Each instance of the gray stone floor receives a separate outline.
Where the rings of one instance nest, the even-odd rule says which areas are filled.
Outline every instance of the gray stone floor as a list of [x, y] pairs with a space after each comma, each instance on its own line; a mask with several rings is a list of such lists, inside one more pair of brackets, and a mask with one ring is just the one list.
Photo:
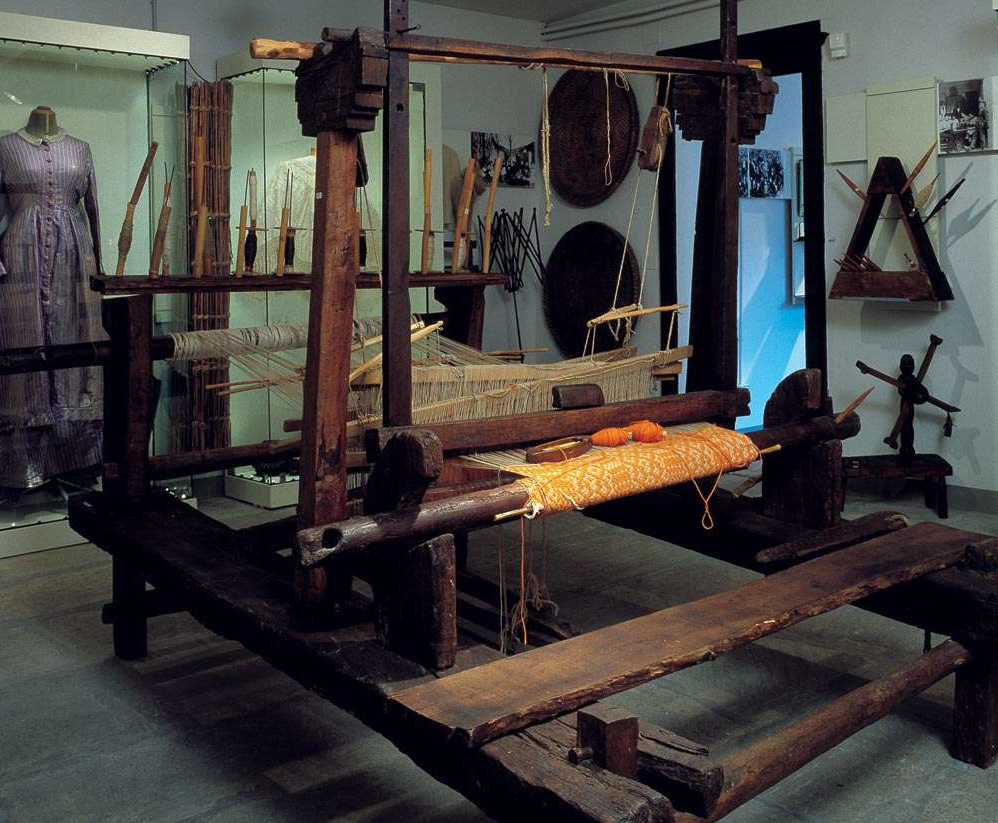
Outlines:
[[[35, 821], [474, 821], [487, 819], [475, 807], [422, 772], [384, 740], [349, 715], [308, 692], [237, 645], [209, 633], [184, 614], [152, 619], [148, 659], [124, 664], [111, 654], [110, 631], [98, 618], [110, 588], [110, 560], [94, 547], [81, 546], [0, 561], [0, 822]], [[914, 629], [849, 608], [810, 621], [707, 664], [662, 679], [613, 698], [648, 720], [703, 742], [721, 755], [752, 741], [868, 679], [888, 672], [921, 653], [922, 636]], [[998, 820], [998, 768], [987, 773], [953, 760], [947, 753], [953, 678], [949, 678], [727, 817], [732, 823], [872, 821], [887, 823]], [[546, 525], [547, 574], [553, 596], [578, 628], [590, 629], [751, 581], [751, 573], [576, 515], [565, 515]], [[847, 516], [884, 508], [905, 509], [915, 520], [933, 517], [915, 496], [881, 502], [851, 496]], [[497, 573], [499, 539], [492, 531], [473, 537], [472, 565], [484, 574]], [[998, 535], [998, 516], [952, 511], [950, 525]], [[263, 515], [227, 501], [207, 505], [216, 517], [245, 524]], [[503, 553], [512, 576], [515, 533], [506, 528]], [[539, 526], [533, 536], [535, 566], [541, 566]]]

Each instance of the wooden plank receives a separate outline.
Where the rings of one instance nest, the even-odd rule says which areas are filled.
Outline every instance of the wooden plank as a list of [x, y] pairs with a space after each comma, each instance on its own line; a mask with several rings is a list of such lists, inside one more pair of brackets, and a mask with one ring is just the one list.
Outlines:
[[869, 514], [851, 521], [843, 521], [829, 528], [818, 531], [811, 535], [765, 549], [756, 554], [755, 561], [761, 564], [788, 564], [815, 557], [885, 534], [907, 527], [909, 523], [907, 517], [898, 512], [885, 511]]
[[618, 52], [561, 49], [544, 46], [535, 47], [406, 34], [387, 37], [389, 51], [406, 54], [414, 62], [433, 62], [523, 66], [543, 64], [551, 68], [581, 68], [618, 70], [635, 74], [654, 74], [679, 73], [710, 76], [738, 76], [748, 73], [749, 68], [737, 64], [706, 60], [634, 54]]
[[[446, 451], [471, 450], [486, 450], [545, 441], [583, 432], [591, 432], [607, 426], [624, 424], [642, 419], [650, 419], [664, 425], [748, 414], [749, 393], [745, 388], [725, 392], [708, 391], [665, 397], [655, 397], [609, 404], [597, 408], [549, 411], [479, 420], [419, 426], [435, 433]], [[395, 428], [367, 431], [368, 453], [374, 458]]]
[[401, 718], [442, 737], [475, 746], [505, 734], [677, 670], [703, 662], [759, 638], [879, 591], [955, 564], [965, 556], [965, 535], [928, 522], [896, 534], [887, 535], [719, 594], [628, 621], [448, 678], [438, 683], [424, 684], [395, 694], [391, 705]]
[[[282, 277], [263, 275], [251, 275], [239, 278], [225, 277], [203, 279], [176, 277], [150, 278], [146, 276], [128, 276], [120, 278], [109, 276], [95, 276], [91, 278], [91, 289], [106, 294], [171, 293], [206, 292], [302, 291], [311, 290], [313, 279], [311, 274], [286, 272]], [[446, 272], [429, 272], [425, 274], [414, 274], [411, 286], [460, 288], [475, 288], [504, 284], [505, 274], [493, 272], [487, 273], [461, 271], [456, 273]], [[382, 275], [377, 272], [359, 272], [356, 279], [356, 287], [360, 289], [382, 289]]]
[[468, 762], [474, 776], [461, 788], [488, 812], [503, 820], [591, 821], [601, 823], [665, 823], [674, 819], [670, 802], [657, 791], [639, 782], [587, 764], [573, 765], [567, 755], [575, 744], [575, 723], [551, 721], [487, 744], [475, 752]]
[[[385, 95], [383, 134], [383, 224], [382, 247], [384, 282], [382, 293], [383, 363], [382, 416], [385, 426], [403, 426], [412, 423], [411, 312], [409, 293], [410, 219], [409, 142], [409, 63], [405, 54], [396, 52], [388, 56], [388, 86]], [[384, 4], [384, 29], [391, 34], [409, 28], [408, 0], [392, 0]]]
[[717, 820], [888, 713], [903, 700], [926, 689], [954, 671], [961, 672], [971, 656], [967, 649], [953, 641], [945, 641], [910, 665], [888, 676], [860, 687], [769, 737], [722, 761], [727, 782], [715, 808], [706, 820]]

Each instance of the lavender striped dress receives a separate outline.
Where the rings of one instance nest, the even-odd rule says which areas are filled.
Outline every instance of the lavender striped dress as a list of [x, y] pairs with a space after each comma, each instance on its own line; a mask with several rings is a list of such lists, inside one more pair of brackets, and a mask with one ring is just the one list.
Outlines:
[[[95, 177], [89, 145], [63, 132], [41, 140], [22, 131], [0, 137], [0, 349], [104, 340], [99, 297], [89, 289], [89, 277], [97, 271], [92, 235], [99, 236]], [[85, 368], [0, 377], [0, 486], [25, 489], [40, 485], [52, 477], [100, 463], [101, 456], [102, 383], [100, 368]]]

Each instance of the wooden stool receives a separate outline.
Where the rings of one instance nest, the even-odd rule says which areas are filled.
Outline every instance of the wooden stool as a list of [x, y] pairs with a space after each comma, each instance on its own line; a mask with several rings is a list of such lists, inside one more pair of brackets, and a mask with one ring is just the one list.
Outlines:
[[948, 497], [945, 477], [953, 475], [952, 466], [939, 455], [929, 454], [920, 454], [909, 460], [904, 460], [898, 455], [877, 455], [843, 458], [844, 484], [851, 478], [876, 478], [917, 479], [922, 481], [925, 504], [930, 508], [934, 508], [940, 519], [948, 519]]

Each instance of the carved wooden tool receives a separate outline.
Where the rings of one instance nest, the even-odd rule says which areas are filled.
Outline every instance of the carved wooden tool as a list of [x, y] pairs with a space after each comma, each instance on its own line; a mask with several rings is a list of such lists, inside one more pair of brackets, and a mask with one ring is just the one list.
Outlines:
[[866, 194], [860, 186], [859, 186], [840, 170], [836, 171], [853, 193], [855, 193], [861, 200], [866, 201]]
[[653, 105], [650, 110], [644, 125], [637, 153], [637, 163], [640, 169], [657, 171], [662, 160], [669, 136], [673, 132], [669, 110], [663, 105]]
[[940, 212], [943, 207], [945, 207], [966, 180], [966, 178], [961, 178], [936, 204], [927, 216], [923, 219], [923, 224], [927, 223], [933, 217]]
[[938, 141], [934, 141], [927, 151], [912, 170], [905, 182], [901, 190], [902, 194], [909, 189], [914, 181], [924, 168], [938, 144]]
[[485, 217], [483, 245], [482, 271], [487, 273], [490, 269], [491, 257], [492, 224], [493, 222], [495, 199], [504, 156], [498, 151], [492, 169], [492, 176]]
[[874, 389], [875, 387], [871, 386], [861, 394], [853, 401], [841, 412], [835, 416], [834, 421], [837, 425], [841, 423], [853, 412], [861, 405]]
[[245, 273], [246, 268], [245, 255], [245, 245], [247, 234], [248, 208], [247, 204], [248, 198], [249, 174], [248, 172], [244, 196], [244, 201], [240, 209], [237, 245], [237, 255], [235, 271], [235, 277], [242, 277]]
[[257, 235], [258, 212], [257, 191], [257, 175], [255, 169], [250, 169], [248, 173], [248, 199], [249, 227], [245, 240], [243, 253], [245, 262], [245, 272], [253, 273], [257, 251], [258, 242]]
[[461, 196], [456, 219], [452, 257], [452, 271], [460, 271], [463, 267], [463, 260], [464, 238], [467, 233], [470, 214], [470, 207], [477, 165], [475, 158], [470, 158], [466, 167], [464, 176]]
[[116, 269], [116, 276], [123, 276], [127, 257], [131, 247], [133, 236], [134, 214], [150, 171], [158, 146], [157, 141], [151, 141], [144, 163], [141, 168], [130, 200], [126, 207], [126, 210], [118, 241], [118, 257]]
[[531, 447], [526, 450], [526, 462], [531, 463], [563, 462], [586, 453], [592, 448], [588, 438], [582, 437], [568, 437]]
[[943, 339], [932, 333], [929, 346], [916, 373], [913, 358], [910, 354], [903, 355], [900, 362], [900, 376], [894, 378], [870, 367], [861, 361], [857, 361], [856, 365], [862, 373], [871, 375], [893, 386], [897, 389], [901, 399], [899, 413], [891, 431], [883, 442], [894, 449], [900, 448], [900, 454], [903, 459], [909, 459], [915, 457], [914, 440], [914, 415], [916, 406], [927, 403], [947, 411], [947, 423], [944, 429], [944, 434], [948, 434], [950, 423], [949, 414], [959, 412], [959, 408], [933, 397], [925, 387], [923, 382], [933, 359], [936, 349], [943, 343]]
[[173, 177], [175, 170], [175, 165], [168, 177], [164, 186], [163, 200], [158, 220], [149, 269], [149, 276], [154, 278], [159, 276], [160, 267], [163, 257], [167, 233], [169, 226], [172, 210], [170, 203]]
[[423, 191], [423, 223], [420, 270], [420, 274], [427, 274], [432, 266], [433, 243], [431, 197], [432, 187], [432, 149], [426, 148], [424, 158]]
[[292, 180], [290, 169], [287, 174], [284, 202], [281, 214], [281, 218], [278, 244], [276, 276], [281, 277], [284, 275], [286, 264], [286, 249], [287, 245], [290, 220], [290, 189]]

